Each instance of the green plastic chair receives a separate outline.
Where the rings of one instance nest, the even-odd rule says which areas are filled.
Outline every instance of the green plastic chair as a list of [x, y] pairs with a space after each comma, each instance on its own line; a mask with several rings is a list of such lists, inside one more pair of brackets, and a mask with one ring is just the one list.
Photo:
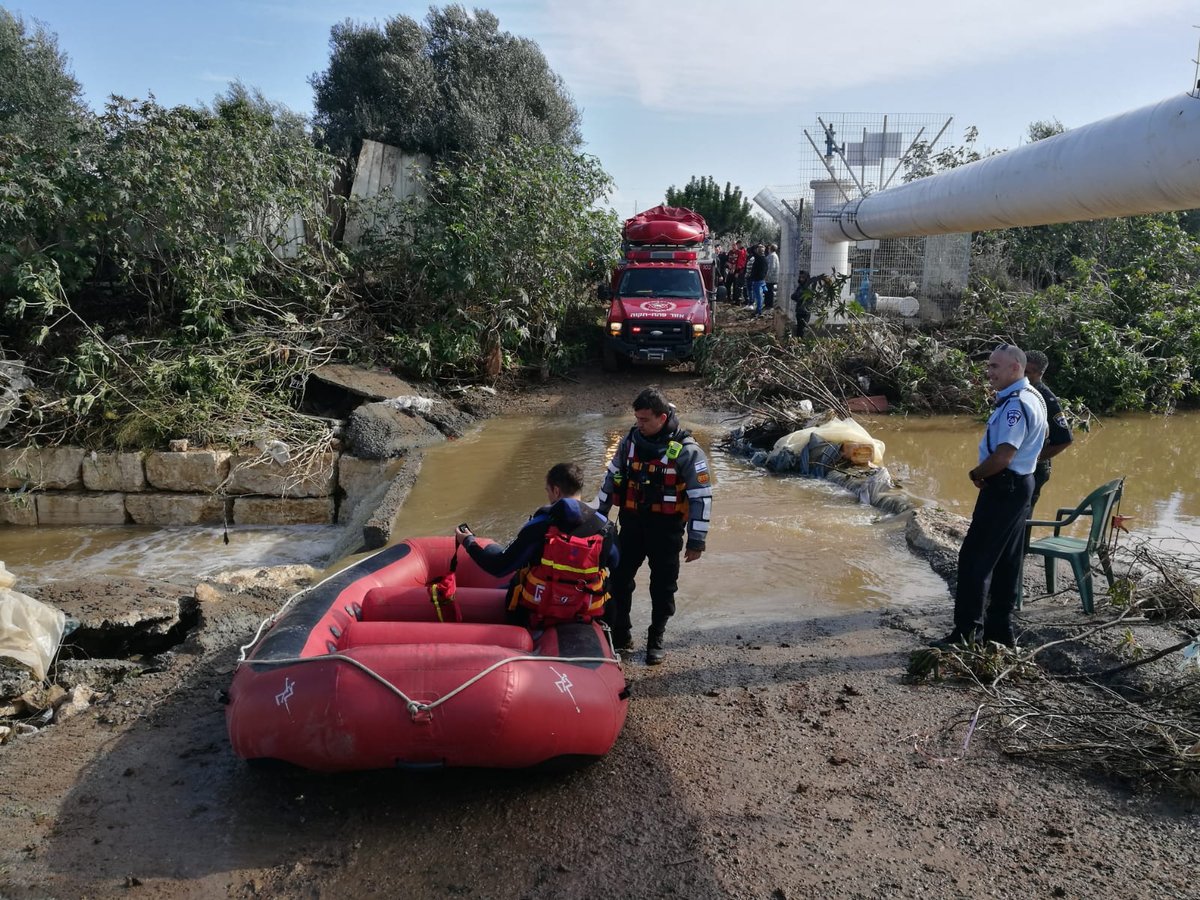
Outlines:
[[[1030, 541], [1026, 554], [1045, 557], [1046, 588], [1050, 594], [1056, 591], [1056, 561], [1061, 559], [1070, 563], [1078, 586], [1083, 609], [1087, 613], [1093, 613], [1093, 567], [1091, 561], [1093, 554], [1097, 556], [1111, 588], [1115, 582], [1109, 551], [1109, 538], [1112, 527], [1112, 517], [1122, 495], [1124, 481], [1124, 477], [1109, 482], [1093, 491], [1075, 509], [1059, 508], [1053, 521], [1027, 520], [1028, 527], [1054, 527], [1054, 536]], [[1086, 516], [1092, 517], [1087, 539], [1059, 535], [1061, 529]]]

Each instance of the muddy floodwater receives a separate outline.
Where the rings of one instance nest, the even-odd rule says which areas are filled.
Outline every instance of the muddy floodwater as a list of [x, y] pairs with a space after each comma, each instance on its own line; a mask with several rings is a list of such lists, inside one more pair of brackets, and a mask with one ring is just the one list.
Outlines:
[[[818, 480], [771, 475], [716, 446], [732, 421], [710, 411], [684, 418], [710, 456], [715, 477], [714, 516], [708, 551], [698, 563], [685, 565], [681, 577], [679, 617], [691, 625], [731, 623], [747, 616], [772, 618], [850, 605], [862, 608], [944, 595], [944, 583], [905, 548], [902, 522], [861, 504], [843, 490]], [[585, 469], [587, 497], [595, 497], [606, 461], [632, 421], [626, 417], [585, 415], [565, 418], [507, 417], [488, 421], [466, 436], [428, 451], [418, 482], [398, 518], [396, 536], [448, 534], [464, 520], [479, 534], [506, 542], [544, 498], [542, 481], [549, 464], [574, 459]], [[231, 528], [227, 545], [221, 528], [148, 529], [129, 526], [58, 529], [0, 528], [0, 557], [28, 589], [52, 579], [118, 574], [194, 581], [196, 577], [229, 568], [322, 561], [339, 537], [337, 527]], [[1194, 464], [1194, 448], [1200, 445], [1200, 413], [1164, 417], [1136, 416], [1105, 420], [1087, 433], [1077, 432], [1075, 445], [1059, 458], [1037, 512], [1050, 517], [1058, 507], [1073, 506], [1093, 488], [1123, 474], [1128, 480], [1121, 512], [1131, 516], [1134, 533], [1183, 544], [1200, 543], [1200, 480]], [[969, 516], [977, 493], [964, 474], [974, 462], [981, 425], [968, 417], [863, 417], [864, 426], [887, 445], [885, 463], [904, 488], [921, 501]]]
[[[1197, 470], [1197, 449], [1200, 445], [1200, 413], [1191, 412], [1165, 416], [1136, 415], [1102, 420], [1087, 433], [1076, 429], [1072, 446], [1055, 459], [1051, 480], [1044, 489], [1037, 508], [1037, 519], [1053, 518], [1058, 507], [1075, 507], [1091, 490], [1115, 478], [1127, 477], [1120, 513], [1134, 517], [1130, 523], [1131, 533], [1178, 545], [1200, 543], [1200, 475]], [[970, 516], [977, 492], [965, 474], [975, 461], [982, 426], [968, 417], [939, 416], [926, 418], [878, 416], [862, 418], [866, 429], [887, 444], [886, 463], [894, 477], [912, 494], [964, 516]]]
[[320, 564], [335, 545], [339, 530], [334, 526], [249, 527], [228, 529], [228, 544], [221, 527], [190, 527], [150, 528], [139, 526], [102, 526], [59, 528], [35, 528], [10, 526], [0, 527], [0, 560], [19, 578], [18, 589], [32, 590], [41, 584], [99, 576], [144, 577], [194, 585], [199, 578], [232, 569], [293, 564]]
[[[905, 548], [902, 523], [858, 502], [845, 491], [815, 479], [773, 476], [714, 446], [725, 430], [715, 418], [694, 426], [695, 436], [709, 454], [714, 480], [713, 522], [707, 551], [699, 561], [682, 566], [677, 616], [689, 625], [725, 625], [748, 617], [777, 618], [842, 605], [868, 606], [943, 595], [945, 584]], [[510, 418], [488, 422], [478, 432], [428, 453], [420, 477], [397, 522], [396, 534], [450, 533], [459, 522], [468, 522], [476, 533], [507, 541], [536, 507], [545, 502], [543, 487], [546, 468], [561, 460], [576, 460], [586, 472], [585, 496], [594, 498], [608, 460], [632, 419], [586, 416], [572, 419]], [[644, 573], [638, 584], [646, 602], [634, 602], [643, 613], [648, 605]]]

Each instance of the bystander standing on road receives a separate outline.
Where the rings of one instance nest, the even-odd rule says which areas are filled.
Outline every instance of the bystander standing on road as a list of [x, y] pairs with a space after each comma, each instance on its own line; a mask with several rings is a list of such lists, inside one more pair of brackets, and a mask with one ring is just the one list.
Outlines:
[[790, 297], [794, 305], [795, 325], [795, 336], [801, 339], [805, 336], [811, 312], [811, 307], [813, 296], [810, 277], [807, 270], [801, 269], [798, 274], [797, 284]]
[[734, 289], [730, 301], [740, 305], [747, 303], [746, 286], [746, 276], [748, 251], [740, 240], [735, 242]]
[[753, 255], [748, 263], [748, 281], [749, 291], [748, 306], [752, 308], [756, 317], [762, 315], [768, 262], [764, 245], [758, 244], [753, 247]]
[[765, 277], [766, 289], [764, 304], [765, 309], [773, 309], [778, 291], [778, 284], [780, 272], [780, 263], [776, 245], [767, 244], [767, 268]]
[[725, 284], [727, 264], [729, 254], [723, 250], [720, 244], [714, 246], [714, 255], [713, 284], [714, 296], [717, 287]]

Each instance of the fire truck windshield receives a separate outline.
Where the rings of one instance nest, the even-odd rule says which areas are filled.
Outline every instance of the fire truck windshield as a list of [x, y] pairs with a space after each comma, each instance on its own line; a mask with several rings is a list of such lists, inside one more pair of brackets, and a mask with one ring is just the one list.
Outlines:
[[641, 296], [699, 299], [703, 297], [703, 290], [699, 273], [693, 269], [665, 269], [629, 269], [623, 275], [620, 283], [619, 294], [626, 297]]

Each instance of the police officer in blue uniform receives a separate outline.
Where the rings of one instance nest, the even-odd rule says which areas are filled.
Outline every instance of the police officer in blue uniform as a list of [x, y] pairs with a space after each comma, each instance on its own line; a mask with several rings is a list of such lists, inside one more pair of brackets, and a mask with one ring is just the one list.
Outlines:
[[991, 353], [987, 365], [987, 379], [998, 397], [979, 446], [977, 465], [967, 475], [980, 490], [968, 532], [959, 553], [953, 629], [939, 644], [943, 646], [994, 640], [1009, 647], [1016, 645], [1010, 616], [1017, 598], [1022, 569], [1025, 531], [1034, 484], [1033, 474], [1048, 431], [1045, 403], [1025, 376], [1026, 354], [1014, 344], [1001, 344]]
[[1048, 434], [1039, 456], [1034, 475], [1034, 489], [1030, 504], [1031, 513], [1039, 498], [1042, 488], [1050, 477], [1053, 458], [1068, 448], [1074, 438], [1059, 400], [1043, 379], [1050, 364], [1045, 353], [1035, 350], [1027, 352], [1025, 373], [1032, 387], [1040, 393], [1046, 405], [1047, 413]]

